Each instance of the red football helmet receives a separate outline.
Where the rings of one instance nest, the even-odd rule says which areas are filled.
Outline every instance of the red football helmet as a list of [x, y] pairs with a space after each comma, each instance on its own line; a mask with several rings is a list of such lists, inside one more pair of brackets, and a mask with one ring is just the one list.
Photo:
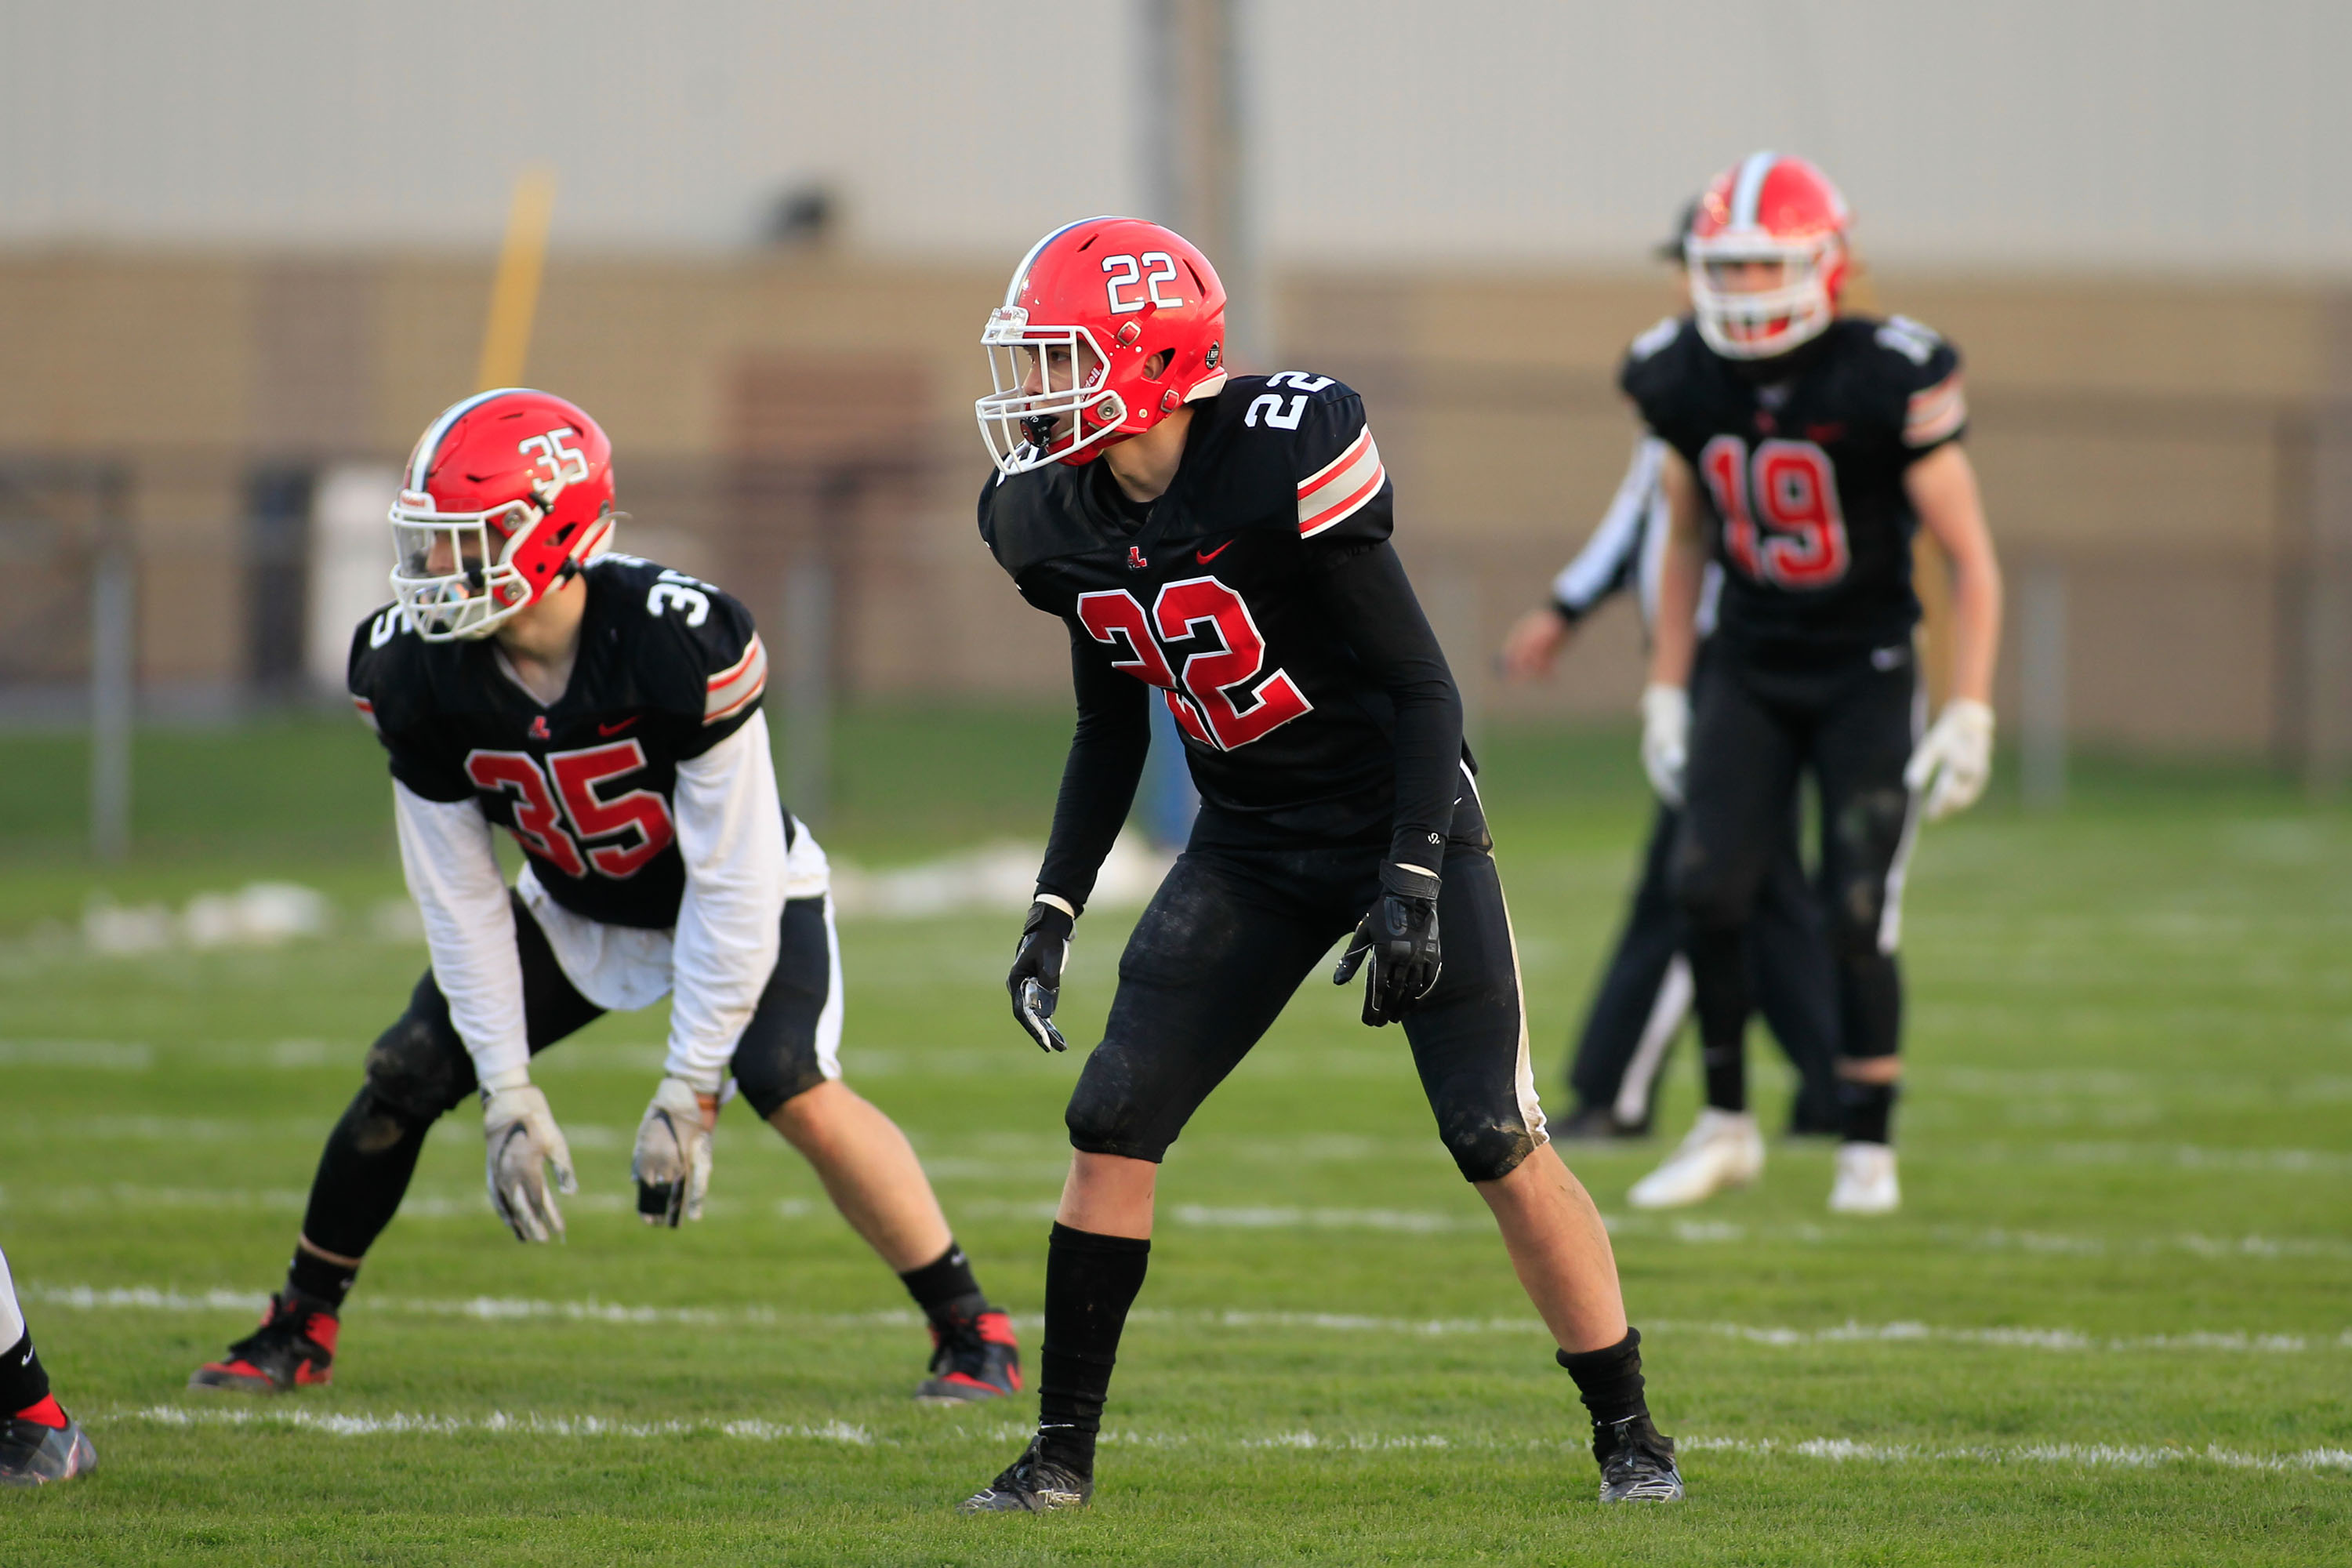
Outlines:
[[391, 584], [421, 638], [436, 642], [480, 637], [552, 589], [610, 545], [616, 519], [610, 443], [596, 423], [572, 404], [543, 392], [512, 387], [477, 394], [446, 409], [425, 432], [408, 461], [404, 489], [390, 513], [397, 550]]
[[1843, 195], [1822, 173], [1802, 159], [1759, 151], [1717, 177], [1701, 198], [1684, 248], [1697, 328], [1710, 349], [1729, 359], [1759, 360], [1780, 355], [1820, 334], [1832, 321], [1850, 268], [1844, 235], [1851, 219]]
[[975, 402], [979, 425], [995, 464], [1007, 477], [1055, 462], [1088, 463], [1109, 445], [1149, 430], [1186, 402], [1213, 395], [1226, 381], [1223, 343], [1224, 290], [1209, 261], [1190, 243], [1165, 226], [1136, 219], [1103, 216], [1066, 226], [1046, 236], [1024, 258], [982, 333], [995, 391]]

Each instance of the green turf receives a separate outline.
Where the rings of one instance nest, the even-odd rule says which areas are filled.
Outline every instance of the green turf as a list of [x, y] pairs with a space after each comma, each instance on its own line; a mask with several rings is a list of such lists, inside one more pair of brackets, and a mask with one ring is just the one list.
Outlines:
[[[520, 1248], [488, 1217], [470, 1119], [446, 1122], [349, 1310], [334, 1386], [265, 1405], [198, 1401], [181, 1384], [235, 1334], [283, 1267], [320, 1137], [354, 1087], [360, 1050], [399, 1007], [422, 952], [368, 934], [370, 905], [398, 892], [369, 744], [341, 725], [287, 724], [260, 733], [143, 736], [139, 857], [100, 874], [77, 851], [79, 749], [69, 741], [0, 740], [17, 806], [0, 863], [0, 1233], [62, 1396], [90, 1423], [103, 1467], [87, 1484], [0, 1499], [0, 1563], [333, 1562], [2169, 1563], [2344, 1562], [2352, 1529], [2352, 826], [2252, 771], [2089, 767], [2067, 812], [2030, 819], [2003, 798], [1927, 836], [1908, 900], [1914, 1089], [1904, 1105], [1906, 1212], [1874, 1223], [1826, 1215], [1827, 1151], [1777, 1144], [1761, 1188], [1668, 1219], [1628, 1215], [1622, 1196], [1661, 1147], [1568, 1152], [1610, 1215], [1663, 1426], [1684, 1438], [1692, 1498], [1678, 1508], [1602, 1512], [1572, 1402], [1473, 1195], [1437, 1148], [1396, 1034], [1367, 1032], [1318, 981], [1192, 1126], [1170, 1160], [1151, 1277], [1123, 1352], [1097, 1507], [1082, 1518], [961, 1520], [949, 1506], [1012, 1456], [1023, 1411], [919, 1411], [903, 1400], [925, 1349], [900, 1290], [832, 1215], [809, 1172], [743, 1111], [725, 1119], [710, 1217], [678, 1235], [648, 1233], [624, 1211], [628, 1138], [656, 1075], [661, 1017], [613, 1018], [541, 1060], [544, 1083], [583, 1167], [567, 1247]], [[1045, 1220], [1065, 1159], [1059, 1112], [1076, 1063], [1042, 1058], [1001, 1015], [1006, 919], [848, 924], [849, 1075], [913, 1134], [985, 1279], [1035, 1337]], [[1644, 808], [1624, 735], [1493, 737], [1486, 773], [1547, 1089], [1618, 912]], [[860, 713], [845, 724], [835, 847], [877, 864], [1043, 826], [1066, 723], [1054, 714]], [[175, 900], [262, 876], [303, 879], [337, 900], [339, 934], [273, 950], [93, 958], [75, 933], [87, 898]], [[1066, 1005], [1074, 1037], [1099, 1024], [1126, 914], [1098, 912], [1083, 929]], [[1690, 1113], [1685, 1056], [1664, 1121]]]

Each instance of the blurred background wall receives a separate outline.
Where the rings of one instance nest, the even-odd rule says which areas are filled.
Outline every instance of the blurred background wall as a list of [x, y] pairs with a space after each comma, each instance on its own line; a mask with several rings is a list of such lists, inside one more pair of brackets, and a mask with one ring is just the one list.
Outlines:
[[975, 336], [1013, 260], [1047, 226], [1105, 209], [1178, 219], [1204, 241], [1242, 301], [1244, 361], [1339, 373], [1364, 389], [1400, 491], [1401, 544], [1476, 701], [1489, 712], [1623, 713], [1638, 686], [1638, 631], [1622, 610], [1600, 622], [1552, 686], [1505, 693], [1479, 673], [1508, 618], [1533, 604], [1608, 499], [1634, 431], [1611, 377], [1625, 341], [1676, 304], [1672, 277], [1646, 254], [1712, 173], [1759, 144], [1813, 156], [1845, 187], [1866, 267], [1858, 303], [1927, 321], [1968, 354], [1977, 458], [2014, 585], [2005, 697], [2079, 738], [2145, 748], [2271, 754], [2333, 784], [2352, 758], [2352, 105], [2335, 80], [2352, 51], [2352, 7], [2311, 3], [1874, 5], [1831, 0], [1689, 0], [1637, 7], [1525, 0], [1141, 0], [1030, 10], [944, 3], [552, 2], [5, 1], [0, 25], [0, 716], [68, 719], [82, 710], [108, 560], [129, 587], [140, 698], [152, 712], [233, 713], [331, 688], [352, 602], [379, 600], [390, 470], [432, 413], [473, 386], [494, 259], [519, 174], [543, 165], [559, 188], [527, 377], [587, 405], [614, 435], [632, 549], [718, 578], [773, 622], [795, 566], [821, 563], [833, 590], [827, 679], [845, 694], [1052, 694], [1066, 681], [1060, 632], [1017, 602], [973, 536], [970, 500], [988, 470], [968, 412], [985, 378]]

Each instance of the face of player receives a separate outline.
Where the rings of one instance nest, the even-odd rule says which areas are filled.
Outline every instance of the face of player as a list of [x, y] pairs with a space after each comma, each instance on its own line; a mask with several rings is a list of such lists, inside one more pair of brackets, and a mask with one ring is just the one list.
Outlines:
[[1769, 293], [1785, 288], [1791, 282], [1790, 263], [1782, 258], [1730, 260], [1708, 263], [1706, 268], [1709, 282], [1717, 292], [1735, 295]]
[[1073, 393], [1082, 384], [1091, 384], [1101, 374], [1102, 364], [1090, 347], [1082, 342], [1074, 348], [1059, 344], [1038, 347], [1024, 346], [1020, 351], [1024, 373], [1021, 387], [1024, 395], [1036, 397], [1052, 392]]

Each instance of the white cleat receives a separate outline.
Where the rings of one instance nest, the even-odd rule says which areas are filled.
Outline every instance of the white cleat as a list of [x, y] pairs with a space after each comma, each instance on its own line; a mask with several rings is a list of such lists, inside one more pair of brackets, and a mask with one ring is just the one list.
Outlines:
[[1894, 1213], [1900, 1205], [1900, 1193], [1895, 1152], [1888, 1144], [1852, 1142], [1841, 1144], [1837, 1152], [1835, 1182], [1828, 1204], [1831, 1213], [1873, 1215]]
[[1704, 1109], [1690, 1131], [1672, 1155], [1632, 1188], [1627, 1201], [1634, 1207], [1647, 1209], [1673, 1208], [1697, 1204], [1726, 1187], [1748, 1186], [1759, 1177], [1765, 1159], [1765, 1146], [1753, 1114]]

